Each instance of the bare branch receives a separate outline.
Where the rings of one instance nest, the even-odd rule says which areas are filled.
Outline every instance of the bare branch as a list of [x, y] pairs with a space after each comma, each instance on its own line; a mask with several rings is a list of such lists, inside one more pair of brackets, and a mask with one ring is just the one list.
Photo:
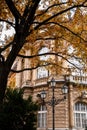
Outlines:
[[34, 20], [34, 16], [37, 8], [40, 1], [41, 0], [36, 0], [38, 1], [34, 1], [30, 2], [32, 3], [29, 8], [29, 5], [28, 7], [26, 6], [24, 13], [24, 15], [27, 15], [25, 23], [25, 29], [24, 29], [26, 32], [27, 28], [29, 28], [31, 24], [32, 24]]
[[60, 54], [61, 53], [56, 52], [58, 53], [48, 52], [50, 53], [36, 54], [38, 55], [26, 56], [18, 54], [20, 55], [17, 56], [24, 58], [33, 58], [39, 56], [50, 55], [54, 55], [60, 57], [66, 61], [74, 66], [78, 69], [81, 69], [75, 65], [75, 64], [70, 61], [68, 60], [70, 59], [68, 59]]
[[0, 49], [0, 54], [9, 47], [13, 44], [14, 44], [14, 41], [11, 42], [3, 47], [1, 48]]
[[72, 9], [77, 8], [83, 7], [87, 7], [86, 5], [83, 5], [86, 3], [81, 3], [83, 4], [75, 5], [74, 5], [70, 7], [59, 12], [50, 17], [43, 21], [38, 24], [34, 29], [36, 30], [41, 26], [43, 25], [57, 16], [61, 15], [66, 12]]
[[[86, 40], [81, 37], [82, 36], [74, 32], [67, 27], [63, 25], [56, 22], [48, 22], [43, 25], [45, 25], [49, 24], [47, 25], [52, 24], [57, 25], [63, 28], [71, 33], [82, 40], [82, 41], [87, 42]], [[43, 37], [45, 38], [40, 37], [35, 40], [55, 40], [56, 38], [56, 40], [60, 38], [62, 38], [62, 36], [58, 37], [56, 37], [58, 36], [54, 37], [50, 36], [52, 37], [46, 37], [48, 38]]]
[[[37, 69], [39, 67], [45, 67], [50, 65], [54, 65], [59, 66], [58, 64], [54, 63], [48, 63], [48, 62], [45, 64], [38, 65], [40, 64], [37, 65], [37, 66], [29, 68], [27, 68], [19, 70], [15, 70], [11, 69], [11, 72], [15, 73], [19, 73], [25, 71]], [[66, 60], [76, 68], [80, 70], [81, 69], [74, 64], [66, 59], [67, 58], [61, 57], [64, 58]], [[66, 68], [61, 66], [61, 68], [66, 69], [68, 68]]]
[[52, 64], [50, 63], [43, 65], [38, 65], [34, 67], [30, 68], [26, 68], [21, 70], [15, 70], [11, 69], [11, 72], [18, 73], [29, 70], [37, 69], [38, 67], [42, 67], [43, 66], [44, 67]]
[[59, 26], [63, 28], [71, 33], [82, 40], [82, 41], [87, 42], [87, 41], [86, 41], [79, 35], [71, 30], [65, 26], [56, 22], [48, 22], [45, 24], [54, 24]]
[[5, 22], [13, 27], [15, 27], [13, 26], [16, 25], [11, 22], [7, 20], [1, 19], [0, 18], [0, 22]]
[[46, 13], [49, 9], [54, 7], [57, 6], [63, 5], [69, 2], [61, 2], [63, 3], [55, 4], [54, 4], [50, 6], [45, 10], [44, 9], [43, 13], [36, 15], [36, 17], [40, 16]]
[[59, 56], [58, 51], [57, 53], [49, 52], [48, 53], [38, 54], [36, 55], [26, 56], [19, 54], [18, 55], [19, 57], [26, 58], [32, 58], [40, 56], [49, 55], [55, 55]]
[[[46, 53], [40, 54], [28, 56], [23, 55], [19, 54], [18, 53], [18, 57], [25, 58], [30, 58], [30, 59], [35, 57], [48, 55], [55, 55], [60, 57], [64, 57], [62, 56], [62, 52], [54, 52], [56, 53], [52, 52], [48, 52]], [[67, 56], [71, 57], [69, 56], [76, 58], [81, 59], [73, 55], [68, 55], [67, 53]]]
[[21, 18], [21, 15], [15, 6], [12, 0], [5, 0], [7, 5], [8, 5], [9, 8], [14, 17], [17, 19]]
[[35, 40], [37, 41], [42, 40], [46, 40], [44, 41], [49, 40], [55, 40], [56, 38], [56, 40], [62, 37], [54, 37], [50, 36], [52, 37], [46, 37], [48, 38], [42, 37], [44, 38], [40, 37]]

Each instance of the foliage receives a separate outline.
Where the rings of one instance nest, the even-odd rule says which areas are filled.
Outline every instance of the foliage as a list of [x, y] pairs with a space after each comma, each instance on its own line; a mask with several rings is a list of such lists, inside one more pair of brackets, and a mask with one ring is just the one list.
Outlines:
[[30, 130], [28, 129], [35, 130], [36, 128], [36, 114], [38, 107], [38, 105], [32, 101], [32, 97], [30, 95], [28, 99], [23, 99], [23, 92], [22, 90], [14, 89], [15, 90], [11, 89], [7, 89], [4, 100], [2, 107], [2, 111], [0, 113], [0, 130], [6, 130], [4, 129], [13, 130]]
[[[31, 70], [44, 65], [38, 61], [37, 54], [38, 50], [43, 46], [44, 42], [46, 47], [53, 48], [50, 53], [50, 54], [62, 59], [61, 63], [59, 59], [55, 61], [51, 59], [47, 62], [53, 66], [57, 66], [58, 72], [60, 69], [62, 64], [65, 60], [69, 62], [68, 59], [72, 58], [73, 57], [81, 61], [86, 63], [87, 61], [86, 59], [87, 55], [86, 50], [87, 52], [87, 45], [86, 47], [87, 39], [87, 1], [85, 0], [0, 0], [0, 6], [1, 4], [0, 13], [0, 20], [1, 24], [0, 29], [1, 34], [0, 55], [0, 103], [3, 100], [6, 88], [7, 80], [10, 73], [13, 65], [16, 59], [20, 57], [25, 58], [24, 53], [25, 55], [26, 49], [31, 49], [32, 53], [32, 57], [25, 57], [31, 59], [32, 59], [32, 63], [29, 69]], [[7, 32], [3, 40], [2, 36], [5, 25], [6, 27], [6, 31], [11, 29], [11, 27], [14, 31], [13, 36], [7, 36]], [[68, 49], [69, 47], [73, 47], [73, 52], [69, 53]], [[12, 72], [17, 72], [16, 70]], [[20, 70], [23, 71], [25, 70]]]

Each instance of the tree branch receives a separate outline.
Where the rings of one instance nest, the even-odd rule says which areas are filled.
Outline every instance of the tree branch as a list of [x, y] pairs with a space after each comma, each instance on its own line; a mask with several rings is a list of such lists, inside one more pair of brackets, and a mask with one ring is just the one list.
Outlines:
[[4, 48], [0, 48], [0, 54], [9, 47], [15, 43], [13, 40], [12, 42], [11, 42], [3, 47]]
[[42, 22], [41, 22], [37, 25], [36, 26], [34, 29], [36, 30], [41, 26], [43, 25], [57, 16], [61, 15], [66, 12], [72, 9], [77, 8], [83, 7], [87, 7], [87, 6], [83, 4], [85, 4], [83, 1], [83, 3], [78, 5], [74, 5], [70, 7], [59, 12], [48, 18]]
[[0, 18], [0, 22], [5, 22], [13, 27], [15, 27], [13, 26], [16, 25], [11, 22], [7, 20], [1, 19]]
[[75, 64], [70, 61], [68, 60], [70, 59], [68, 59], [60, 54], [61, 53], [55, 53], [51, 52], [53, 53], [50, 52], [49, 53], [37, 54], [38, 55], [26, 56], [18, 54], [20, 55], [17, 56], [24, 58], [33, 58], [39, 56], [50, 55], [54, 55], [60, 57], [66, 61], [74, 66], [78, 69], [81, 69], [75, 65]]
[[38, 54], [36, 55], [26, 56], [19, 54], [18, 53], [18, 57], [25, 58], [32, 58], [40, 56], [49, 55], [54, 55], [61, 56], [57, 53], [49, 52], [48, 53]]
[[86, 41], [79, 35], [71, 30], [65, 26], [56, 22], [48, 22], [45, 24], [54, 24], [59, 26], [63, 28], [71, 33], [82, 40], [82, 41], [87, 42], [87, 41]]
[[[45, 63], [47, 64], [43, 64], [39, 65], [39, 63], [37, 66], [29, 68], [27, 68], [19, 70], [15, 70], [11, 69], [11, 72], [15, 73], [19, 73], [25, 71], [37, 69], [39, 67], [45, 67], [50, 65], [54, 65], [59, 66], [58, 64], [54, 63]], [[76, 68], [80, 70], [81, 69], [74, 64], [66, 59], [66, 60]], [[63, 69], [67, 69], [68, 68], [62, 67]], [[65, 59], [64, 56], [63, 58]]]
[[56, 36], [52, 37], [53, 36], [49, 37], [46, 38], [44, 37], [45, 38], [42, 37], [36, 38], [36, 41], [43, 40], [56, 40], [63, 37], [59, 36], [61, 37], [54, 37]]
[[[37, 9], [38, 5], [39, 4], [40, 0], [38, 0], [36, 1], [34, 0], [34, 1], [32, 0], [32, 3], [30, 7], [28, 7], [26, 6], [25, 11], [24, 11], [24, 16], [26, 14], [27, 17], [26, 17], [26, 20], [25, 20], [25, 28], [24, 28], [24, 31], [29, 30], [27, 28], [29, 28], [30, 26], [33, 23], [33, 20], [34, 20], [34, 15], [35, 15], [36, 9]], [[27, 35], [29, 35], [27, 34]], [[28, 6], [29, 6], [29, 5]], [[28, 32], [27, 32], [28, 33]]]
[[[49, 24], [47, 25], [52, 24], [57, 25], [63, 28], [71, 33], [82, 40], [82, 41], [87, 42], [85, 39], [84, 39], [79, 35], [71, 30], [65, 26], [56, 22], [48, 22], [43, 25], [45, 25]], [[51, 37], [53, 36], [46, 38], [44, 37], [43, 39], [42, 37], [35, 39], [38, 40], [53, 40], [61, 38], [63, 36], [59, 37]]]
[[45, 10], [44, 9], [43, 13], [36, 15], [36, 17], [35, 18], [44, 14], [51, 8], [57, 6], [63, 5], [69, 2], [61, 2], [63, 3], [55, 4], [54, 4], [50, 6]]
[[12, 0], [5, 0], [5, 1], [9, 8], [14, 17], [17, 19], [21, 18], [21, 15], [15, 6]]

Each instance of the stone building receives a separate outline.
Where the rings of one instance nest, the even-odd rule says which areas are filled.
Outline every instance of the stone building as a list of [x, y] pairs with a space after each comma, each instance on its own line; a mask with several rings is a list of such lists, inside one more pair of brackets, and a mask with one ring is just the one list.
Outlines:
[[[72, 75], [72, 74], [67, 75], [66, 71], [62, 71], [64, 72], [60, 74], [56, 73], [56, 69], [53, 69], [55, 70], [51, 72], [51, 70], [47, 69], [44, 67], [40, 67], [33, 70], [24, 71], [15, 75], [15, 83], [16, 87], [25, 89], [24, 90], [24, 98], [27, 98], [30, 93], [33, 97], [33, 100], [38, 100], [38, 99], [37, 95], [41, 93], [42, 89], [46, 91], [46, 98], [44, 99], [46, 103], [42, 104], [40, 104], [40, 108], [38, 111], [37, 120], [38, 118], [37, 129], [38, 130], [52, 130], [53, 128], [53, 115], [52, 106], [49, 105], [49, 102], [52, 98], [52, 94], [53, 92], [50, 83], [52, 77], [54, 78], [56, 82], [56, 87], [55, 85], [54, 92], [55, 100], [57, 100], [57, 103], [54, 108], [55, 108], [54, 118], [55, 120], [55, 130], [85, 130], [87, 123], [87, 80], [87, 76], [83, 74], [83, 75], [76, 74]], [[16, 60], [16, 64], [17, 70], [19, 70], [23, 68], [23, 65], [25, 68], [29, 68], [31, 65], [30, 60], [26, 58], [26, 59], [23, 60], [23, 58], [20, 58]], [[61, 90], [62, 86], [66, 83], [67, 83], [68, 89], [68, 93], [65, 100], [62, 100], [64, 97]], [[47, 47], [42, 47], [40, 51], [39, 49], [39, 53], [46, 52], [48, 51]], [[30, 54], [31, 56], [31, 50], [26, 50], [25, 54], [29, 56]], [[65, 76], [68, 76], [68, 80], [67, 78], [65, 82]], [[45, 56], [46, 57], [43, 56], [43, 59], [49, 58]], [[64, 63], [62, 63], [63, 66], [67, 65]]]

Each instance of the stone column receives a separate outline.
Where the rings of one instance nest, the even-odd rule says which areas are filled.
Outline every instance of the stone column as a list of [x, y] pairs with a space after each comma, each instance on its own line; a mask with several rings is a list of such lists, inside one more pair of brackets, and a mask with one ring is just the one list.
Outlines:
[[[50, 44], [50, 48], [52, 53], [55, 53], [55, 41], [53, 39]], [[57, 73], [56, 66], [53, 65], [50, 71], [51, 73], [51, 75], [55, 76]], [[53, 61], [58, 61], [56, 59], [56, 55], [51, 55], [52, 62]]]
[[37, 79], [37, 69], [35, 69], [33, 70], [32, 79], [35, 80]]
[[70, 84], [69, 89], [69, 126], [70, 130], [74, 130], [74, 109], [73, 96], [74, 96], [73, 93], [73, 86], [74, 85]]
[[[28, 70], [23, 72], [24, 78], [24, 82], [32, 80], [31, 79], [31, 70]], [[25, 58], [24, 63], [24, 68], [30, 68], [31, 66], [31, 62], [29, 58]], [[25, 55], [28, 56], [30, 56], [31, 55], [31, 51], [30, 50], [26, 50], [26, 51]]]
[[[22, 75], [21, 73], [16, 73], [16, 87], [20, 88], [22, 84], [21, 85]], [[17, 70], [21, 70], [22, 68], [22, 58], [19, 58], [17, 62]]]

